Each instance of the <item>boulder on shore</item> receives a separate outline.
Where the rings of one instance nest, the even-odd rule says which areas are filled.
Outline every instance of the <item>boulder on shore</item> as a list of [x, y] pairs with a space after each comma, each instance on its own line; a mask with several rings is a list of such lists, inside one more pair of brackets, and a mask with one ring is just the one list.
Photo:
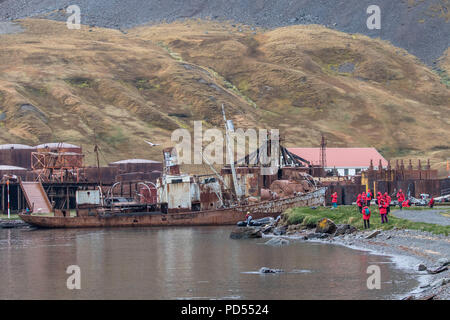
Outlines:
[[286, 229], [287, 231], [288, 226], [284, 225], [286, 226], [280, 226], [273, 229], [273, 234], [276, 235], [282, 235], [286, 234]]
[[237, 227], [231, 232], [230, 237], [232, 239], [245, 239], [256, 238], [260, 238], [262, 237], [262, 233], [260, 228], [244, 227]]
[[333, 221], [327, 218], [322, 218], [317, 224], [315, 232], [318, 233], [323, 233], [332, 234], [336, 231], [337, 227]]
[[420, 271], [426, 271], [427, 269], [427, 268], [424, 264], [420, 264], [417, 266], [417, 270]]
[[330, 235], [331, 234], [323, 233], [319, 233], [315, 232], [317, 233], [311, 233], [306, 236], [306, 240], [311, 239], [324, 239], [329, 237]]
[[337, 236], [347, 234], [351, 234], [355, 232], [357, 232], [357, 228], [349, 224], [338, 224], [337, 227], [336, 231], [334, 235]]
[[376, 230], [370, 234], [369, 235], [364, 238], [366, 239], [371, 239], [375, 237], [381, 233], [381, 231], [380, 230]]

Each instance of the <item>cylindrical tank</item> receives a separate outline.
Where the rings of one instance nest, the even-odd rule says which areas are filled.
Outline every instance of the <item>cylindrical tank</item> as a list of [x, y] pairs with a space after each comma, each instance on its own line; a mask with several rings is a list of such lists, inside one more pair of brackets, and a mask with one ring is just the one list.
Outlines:
[[15, 166], [24, 168], [29, 169], [31, 168], [31, 153], [37, 150], [34, 147], [22, 144], [4, 144], [0, 146], [0, 164], [3, 165]]

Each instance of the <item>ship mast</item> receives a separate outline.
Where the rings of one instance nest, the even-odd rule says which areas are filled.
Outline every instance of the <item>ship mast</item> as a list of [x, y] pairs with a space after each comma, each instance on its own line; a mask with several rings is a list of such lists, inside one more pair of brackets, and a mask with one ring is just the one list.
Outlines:
[[242, 193], [239, 185], [237, 181], [236, 171], [234, 165], [234, 161], [233, 150], [231, 150], [230, 146], [229, 128], [224, 109], [224, 105], [222, 103], [222, 110], [224, 121], [226, 136], [226, 146], [228, 154], [228, 158], [230, 159], [230, 167], [231, 167], [233, 183], [238, 203], [240, 203], [242, 195]]

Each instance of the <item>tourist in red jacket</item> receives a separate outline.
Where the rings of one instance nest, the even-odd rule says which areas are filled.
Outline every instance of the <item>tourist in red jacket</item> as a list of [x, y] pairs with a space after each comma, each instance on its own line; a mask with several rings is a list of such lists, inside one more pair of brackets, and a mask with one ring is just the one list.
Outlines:
[[362, 195], [360, 194], [358, 194], [357, 198], [356, 203], [359, 209], [359, 212], [362, 213], [363, 204], [362, 203]]
[[405, 200], [404, 202], [403, 200], [402, 207], [410, 207], [410, 201], [409, 200]]
[[432, 208], [434, 207], [434, 202], [435, 202], [433, 197], [432, 196], [429, 202], [429, 207]]
[[402, 191], [402, 190], [401, 188], [397, 194], [397, 197], [398, 203], [400, 207], [401, 210], [403, 206], [403, 202], [405, 201], [405, 196]]
[[366, 205], [370, 207], [370, 203], [373, 197], [372, 193], [373, 192], [369, 189], [366, 195]]
[[378, 191], [377, 196], [376, 204], [379, 205], [381, 200], [382, 196], [381, 192], [379, 192]]
[[388, 208], [387, 202], [383, 199], [382, 198], [381, 203], [379, 206], [379, 210], [381, 217], [382, 224], [386, 222], [387, 223], [388, 223], [387, 212], [387, 206]]
[[388, 193], [386, 192], [385, 191], [384, 197], [385, 201], [387, 204], [387, 214], [391, 213], [390, 212], [390, 205], [392, 200]]
[[337, 208], [337, 199], [338, 197], [337, 192], [334, 192], [331, 196], [332, 200], [332, 204], [333, 208]]
[[365, 206], [367, 201], [367, 197], [366, 192], [363, 192], [362, 195], [362, 199], [361, 197], [363, 205]]
[[362, 208], [362, 212], [364, 224], [364, 229], [369, 229], [370, 227], [370, 220], [371, 212], [368, 206], [364, 206], [364, 208]]

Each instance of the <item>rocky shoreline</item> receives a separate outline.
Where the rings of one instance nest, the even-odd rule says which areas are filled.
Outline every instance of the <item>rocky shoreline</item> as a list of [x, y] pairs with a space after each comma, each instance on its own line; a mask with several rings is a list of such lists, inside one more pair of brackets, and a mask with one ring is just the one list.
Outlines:
[[268, 238], [267, 245], [278, 246], [288, 245], [294, 241], [312, 241], [346, 246], [356, 250], [369, 251], [375, 254], [390, 256], [401, 268], [417, 277], [420, 283], [419, 287], [406, 294], [401, 298], [411, 300], [417, 299], [422, 300], [450, 300], [450, 237], [417, 230], [405, 230], [395, 228], [391, 230], [359, 230], [350, 225], [335, 225], [331, 220], [324, 218], [315, 226], [293, 225], [284, 225], [278, 226], [274, 224], [261, 227], [242, 227], [234, 229], [230, 237], [234, 239], [261, 238]]
[[0, 219], [0, 229], [22, 228], [27, 228], [31, 226], [19, 219], [12, 220], [6, 219]]

